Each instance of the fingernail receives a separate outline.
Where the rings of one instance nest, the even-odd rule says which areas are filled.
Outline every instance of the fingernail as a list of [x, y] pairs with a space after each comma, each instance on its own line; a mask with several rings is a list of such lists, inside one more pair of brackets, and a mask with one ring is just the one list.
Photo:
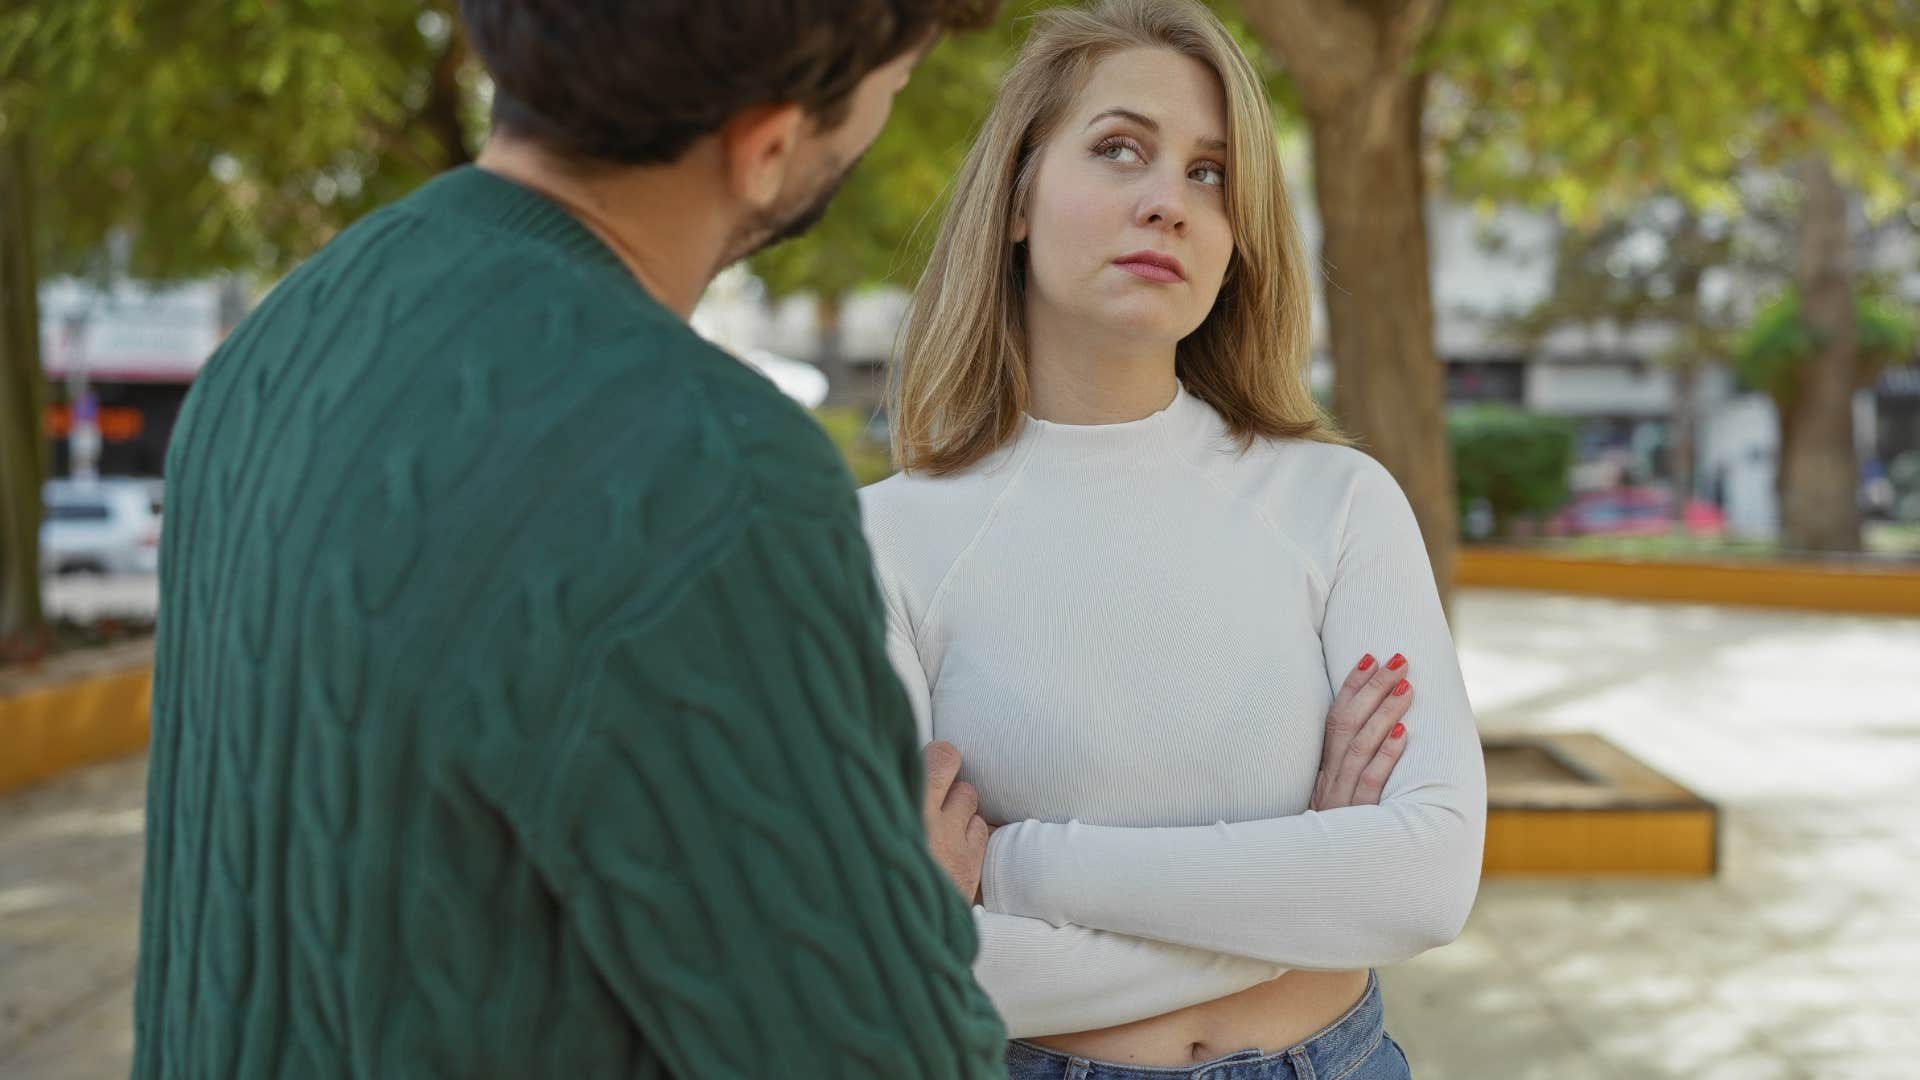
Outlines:
[[1401, 722], [1394, 725], [1389, 734], [1389, 738], [1396, 740], [1401, 738], [1405, 735], [1406, 728], [1405, 723]]
[[1390, 670], [1398, 670], [1405, 666], [1406, 661], [1403, 655], [1396, 653], [1392, 659], [1388, 662], [1387, 667]]
[[1410, 684], [1406, 679], [1401, 679], [1392, 692], [1392, 696], [1403, 696], [1410, 688]]
[[1367, 653], [1362, 657], [1357, 666], [1359, 671], [1365, 671], [1370, 670], [1375, 663], [1375, 659], [1371, 653]]

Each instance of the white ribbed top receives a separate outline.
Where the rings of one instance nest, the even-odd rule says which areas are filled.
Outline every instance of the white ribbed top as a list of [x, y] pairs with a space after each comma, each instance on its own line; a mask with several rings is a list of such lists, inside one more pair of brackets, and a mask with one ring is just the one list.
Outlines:
[[[1140, 421], [1091, 427], [1027, 419], [1015, 441], [958, 476], [897, 475], [862, 491], [866, 523], [888, 608], [890, 653], [914, 703], [922, 739], [954, 742], [988, 820], [1009, 823], [995, 833], [985, 862], [976, 972], [1015, 1037], [1087, 1030], [1154, 1016], [1241, 990], [1292, 968], [1351, 969], [1394, 963], [1451, 940], [1465, 921], [1477, 889], [1486, 805], [1481, 747], [1420, 534], [1404, 495], [1383, 467], [1356, 450], [1311, 442], [1261, 440], [1242, 455], [1213, 409], [1181, 388], [1167, 408]], [[1308, 811], [1332, 691], [1364, 653], [1407, 655], [1414, 689], [1405, 752], [1378, 806]]]

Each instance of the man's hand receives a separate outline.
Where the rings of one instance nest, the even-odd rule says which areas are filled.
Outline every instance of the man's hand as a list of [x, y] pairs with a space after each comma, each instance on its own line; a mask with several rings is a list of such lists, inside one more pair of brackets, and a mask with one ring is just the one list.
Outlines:
[[923, 815], [930, 850], [935, 860], [954, 882], [962, 897], [977, 903], [985, 851], [990, 831], [988, 823], [977, 814], [978, 796], [973, 786], [956, 778], [962, 762], [961, 753], [950, 743], [935, 740], [924, 748], [926, 786]]
[[1398, 653], [1386, 664], [1378, 664], [1370, 653], [1363, 657], [1338, 690], [1328, 716], [1323, 745], [1323, 757], [1310, 807], [1317, 811], [1357, 805], [1377, 805], [1385, 784], [1406, 746], [1406, 727], [1402, 721], [1412, 701], [1412, 684], [1405, 679], [1409, 663]]

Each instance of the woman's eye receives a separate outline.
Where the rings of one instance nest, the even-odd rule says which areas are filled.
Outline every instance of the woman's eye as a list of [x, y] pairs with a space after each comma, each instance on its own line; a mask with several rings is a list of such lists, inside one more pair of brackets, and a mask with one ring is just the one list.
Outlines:
[[1096, 147], [1095, 151], [1097, 155], [1107, 160], [1126, 163], [1138, 162], [1141, 158], [1137, 150], [1126, 143], [1113, 141], [1103, 143]]
[[1224, 186], [1224, 169], [1214, 165], [1197, 165], [1189, 173], [1189, 178], [1211, 186]]

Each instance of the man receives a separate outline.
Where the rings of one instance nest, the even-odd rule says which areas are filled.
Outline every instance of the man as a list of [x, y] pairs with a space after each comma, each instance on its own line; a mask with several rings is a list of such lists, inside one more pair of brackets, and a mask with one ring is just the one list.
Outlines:
[[976, 946], [966, 905], [928, 855], [919, 817], [921, 767], [907, 704], [885, 657], [880, 609], [846, 469], [810, 419], [755, 372], [698, 339], [684, 321], [716, 270], [807, 225], [885, 121], [893, 96], [939, 32], [987, 13], [942, 0], [681, 1], [466, 0], [468, 38], [494, 77], [496, 135], [480, 159], [358, 223], [282, 283], [211, 360], [173, 439], [155, 693], [135, 1066], [136, 1076], [982, 1076], [999, 1073], [1003, 1029], [967, 968]]

